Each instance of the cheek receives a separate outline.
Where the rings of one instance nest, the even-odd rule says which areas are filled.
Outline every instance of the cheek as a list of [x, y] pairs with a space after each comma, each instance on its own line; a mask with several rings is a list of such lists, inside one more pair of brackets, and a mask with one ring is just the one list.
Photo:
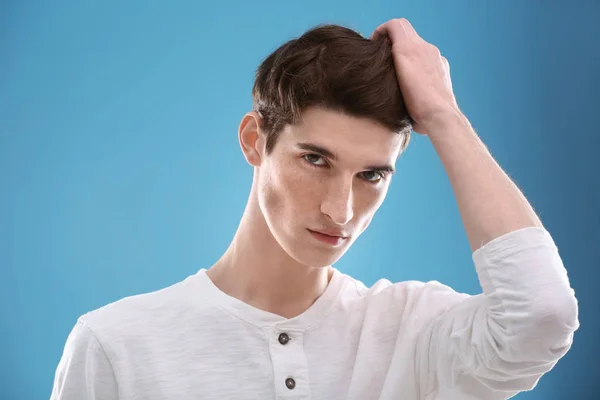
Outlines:
[[292, 217], [296, 217], [309, 211], [318, 197], [318, 192], [320, 185], [306, 169], [292, 163], [288, 163], [281, 165], [273, 166], [262, 171], [261, 182], [263, 206], [265, 211], [274, 216], [276, 215], [281, 216], [291, 221]]
[[355, 214], [359, 216], [359, 220], [357, 222], [357, 227], [360, 232], [362, 232], [368, 227], [376, 212], [384, 201], [387, 191], [386, 187], [385, 190], [379, 191], [368, 191], [362, 194], [361, 201], [356, 204]]

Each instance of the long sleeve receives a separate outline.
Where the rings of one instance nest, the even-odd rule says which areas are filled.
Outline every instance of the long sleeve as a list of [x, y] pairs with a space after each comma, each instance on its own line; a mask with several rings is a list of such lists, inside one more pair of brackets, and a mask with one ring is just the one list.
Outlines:
[[[532, 227], [517, 230], [495, 239], [473, 253], [473, 258], [484, 294], [465, 298], [433, 320], [421, 335], [417, 350], [417, 363], [422, 379], [421, 396], [425, 399], [508, 399], [520, 391], [533, 389], [543, 374], [551, 369], [570, 348], [574, 332], [578, 327], [578, 306], [557, 248], [548, 232], [542, 228]], [[444, 290], [440, 284], [440, 294]]]
[[62, 356], [57, 368], [50, 400], [118, 400], [118, 388], [112, 366], [103, 349], [93, 332], [80, 320], [76, 324], [68, 336]]

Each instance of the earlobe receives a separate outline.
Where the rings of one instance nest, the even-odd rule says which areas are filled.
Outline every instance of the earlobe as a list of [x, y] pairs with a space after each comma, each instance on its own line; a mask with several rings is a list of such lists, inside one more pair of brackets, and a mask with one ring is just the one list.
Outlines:
[[261, 119], [257, 112], [253, 111], [244, 115], [238, 130], [238, 137], [242, 152], [248, 163], [253, 166], [256, 167], [260, 166], [263, 152], [264, 144], [263, 136], [260, 130], [262, 120]]

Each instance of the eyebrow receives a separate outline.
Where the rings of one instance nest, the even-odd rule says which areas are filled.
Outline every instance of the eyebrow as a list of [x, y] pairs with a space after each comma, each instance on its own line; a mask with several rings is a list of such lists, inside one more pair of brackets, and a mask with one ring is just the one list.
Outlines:
[[[321, 146], [310, 143], [302, 142], [297, 143], [297, 147], [304, 150], [309, 151], [334, 161], [338, 159], [335, 153]], [[394, 174], [396, 169], [393, 166], [385, 164], [387, 165], [374, 165], [366, 166], [365, 169], [370, 171], [383, 172]]]

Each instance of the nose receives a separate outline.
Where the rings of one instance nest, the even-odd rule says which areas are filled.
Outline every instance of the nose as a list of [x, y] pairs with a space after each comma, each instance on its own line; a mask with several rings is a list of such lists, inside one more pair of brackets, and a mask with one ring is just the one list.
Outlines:
[[332, 182], [326, 193], [325, 199], [321, 202], [321, 212], [325, 213], [336, 225], [344, 225], [350, 221], [353, 217], [353, 196], [352, 179], [344, 179], [340, 178]]

